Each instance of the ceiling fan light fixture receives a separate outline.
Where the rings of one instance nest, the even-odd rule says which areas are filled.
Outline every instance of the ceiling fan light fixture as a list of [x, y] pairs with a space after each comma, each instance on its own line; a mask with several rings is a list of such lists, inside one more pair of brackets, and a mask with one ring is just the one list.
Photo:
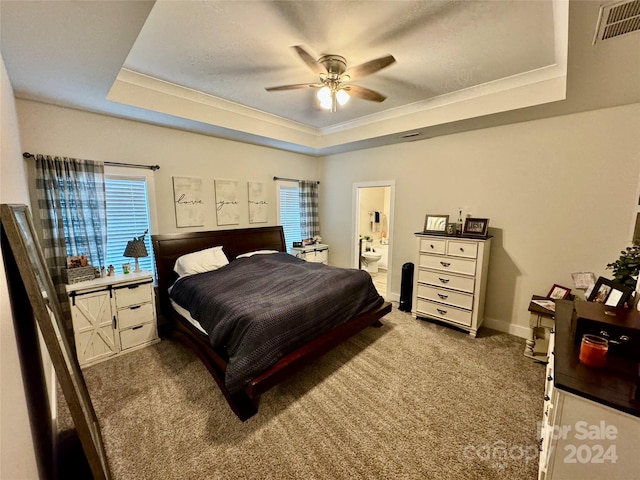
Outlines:
[[318, 99], [320, 103], [320, 107], [327, 110], [331, 110], [333, 105], [332, 92], [330, 88], [324, 85], [316, 94]]
[[341, 89], [336, 92], [336, 98], [340, 106], [344, 106], [349, 100], [350, 96], [348, 92], [342, 89]]

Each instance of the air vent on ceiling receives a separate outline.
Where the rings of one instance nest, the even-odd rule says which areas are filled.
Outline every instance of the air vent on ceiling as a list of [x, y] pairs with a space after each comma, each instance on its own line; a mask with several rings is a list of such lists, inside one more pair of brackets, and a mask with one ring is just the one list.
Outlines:
[[406, 134], [401, 136], [400, 138], [404, 140], [414, 140], [419, 139], [416, 137], [420, 137], [422, 133], [418, 132], [414, 132], [412, 133]]
[[613, 38], [630, 33], [640, 31], [640, 0], [627, 0], [601, 6], [598, 21], [596, 27], [596, 32], [593, 43]]

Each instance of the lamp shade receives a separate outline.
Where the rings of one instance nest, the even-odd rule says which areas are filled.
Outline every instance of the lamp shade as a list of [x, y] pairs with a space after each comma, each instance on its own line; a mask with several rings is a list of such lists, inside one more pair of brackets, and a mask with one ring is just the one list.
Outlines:
[[147, 257], [148, 253], [144, 242], [140, 240], [131, 240], [133, 241], [128, 241], [127, 246], [123, 255], [123, 256], [136, 258], [143, 257]]
[[131, 257], [135, 258], [135, 267], [134, 272], [140, 272], [141, 270], [139, 264], [138, 257], [147, 257], [148, 253], [144, 241], [140, 239], [135, 239], [131, 241], [128, 241], [127, 246], [123, 255], [125, 257]]

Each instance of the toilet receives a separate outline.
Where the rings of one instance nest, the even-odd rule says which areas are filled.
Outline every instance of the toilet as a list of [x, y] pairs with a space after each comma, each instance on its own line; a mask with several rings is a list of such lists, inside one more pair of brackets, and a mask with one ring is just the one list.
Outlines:
[[367, 251], [362, 253], [363, 261], [366, 270], [370, 273], [378, 273], [378, 261], [382, 258], [381, 254], [374, 251]]

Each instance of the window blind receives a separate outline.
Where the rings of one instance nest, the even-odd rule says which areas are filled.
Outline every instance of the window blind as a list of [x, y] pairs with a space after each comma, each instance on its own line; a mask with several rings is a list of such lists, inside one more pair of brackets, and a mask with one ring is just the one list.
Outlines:
[[131, 263], [133, 269], [135, 259], [122, 256], [129, 240], [143, 235], [147, 229], [149, 233], [145, 237], [145, 243], [149, 256], [139, 258], [140, 268], [151, 272], [155, 275], [155, 265], [151, 241], [151, 232], [146, 180], [144, 178], [138, 179], [107, 177], [105, 181], [107, 212], [107, 265], [114, 265], [116, 272], [122, 273], [122, 263]]
[[302, 241], [300, 222], [299, 189], [294, 187], [281, 186], [279, 190], [280, 202], [280, 223], [283, 228], [287, 249], [290, 253], [293, 241]]

